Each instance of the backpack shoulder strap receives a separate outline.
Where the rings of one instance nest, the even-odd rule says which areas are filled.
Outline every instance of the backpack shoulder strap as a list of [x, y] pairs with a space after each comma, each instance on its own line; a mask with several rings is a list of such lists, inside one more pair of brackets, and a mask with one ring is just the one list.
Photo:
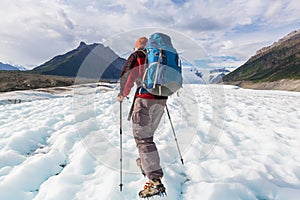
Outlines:
[[147, 52], [146, 52], [143, 50], [137, 49], [139, 50], [134, 51], [137, 52], [143, 52], [145, 56], [147, 56]]

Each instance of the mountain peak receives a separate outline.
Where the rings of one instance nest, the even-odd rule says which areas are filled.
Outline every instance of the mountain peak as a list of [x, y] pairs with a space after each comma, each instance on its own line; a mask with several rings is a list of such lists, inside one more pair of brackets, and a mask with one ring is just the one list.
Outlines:
[[[97, 78], [101, 78], [103, 80], [115, 81], [119, 79], [121, 72], [126, 60], [121, 58], [113, 51], [109, 47], [105, 47], [101, 44], [95, 43], [91, 44], [87, 44], [84, 42], [80, 42], [80, 46], [62, 55], [55, 56], [55, 57], [41, 65], [33, 69], [34, 72], [47, 75], [54, 75], [71, 77], [75, 77], [79, 76], [92, 79]], [[80, 71], [80, 75], [78, 74], [79, 68], [83, 69], [82, 66], [85, 66], [84, 70]], [[100, 77], [95, 77], [99, 75]]]
[[79, 49], [81, 47], [85, 47], [86, 45], [86, 43], [82, 41], [81, 41], [79, 45]]

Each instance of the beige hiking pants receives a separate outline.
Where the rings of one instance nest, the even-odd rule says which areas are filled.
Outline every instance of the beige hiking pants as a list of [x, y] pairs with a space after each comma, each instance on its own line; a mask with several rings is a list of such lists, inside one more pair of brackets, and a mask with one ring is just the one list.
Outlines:
[[150, 99], [136, 98], [132, 115], [132, 119], [133, 133], [139, 153], [143, 170], [145, 171], [146, 175], [149, 179], [155, 179], [163, 177], [163, 173], [162, 169], [160, 165], [160, 160], [158, 152], [155, 144], [153, 140], [154, 133], [158, 126], [164, 112], [164, 108], [166, 104], [166, 100], [162, 99], [153, 99], [155, 100]]

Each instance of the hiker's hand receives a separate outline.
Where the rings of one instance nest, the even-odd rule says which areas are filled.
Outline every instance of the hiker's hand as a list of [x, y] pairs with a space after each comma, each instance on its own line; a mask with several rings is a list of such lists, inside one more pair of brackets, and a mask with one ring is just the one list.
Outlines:
[[122, 102], [124, 98], [120, 93], [117, 97], [117, 100], [120, 102]]

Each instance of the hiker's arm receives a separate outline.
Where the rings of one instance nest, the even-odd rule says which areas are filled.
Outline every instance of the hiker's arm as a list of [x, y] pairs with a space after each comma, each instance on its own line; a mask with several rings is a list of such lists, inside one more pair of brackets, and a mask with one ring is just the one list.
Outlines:
[[124, 97], [128, 96], [130, 92], [132, 87], [133, 87], [137, 77], [138, 73], [138, 67], [135, 67], [131, 69], [128, 76], [127, 80], [124, 87], [123, 94]]
[[137, 58], [135, 54], [131, 54], [127, 60], [125, 64], [121, 75], [120, 82], [120, 96], [121, 94], [124, 98], [125, 97], [130, 93], [130, 89], [133, 87], [134, 83], [134, 74], [133, 69], [136, 62]]

